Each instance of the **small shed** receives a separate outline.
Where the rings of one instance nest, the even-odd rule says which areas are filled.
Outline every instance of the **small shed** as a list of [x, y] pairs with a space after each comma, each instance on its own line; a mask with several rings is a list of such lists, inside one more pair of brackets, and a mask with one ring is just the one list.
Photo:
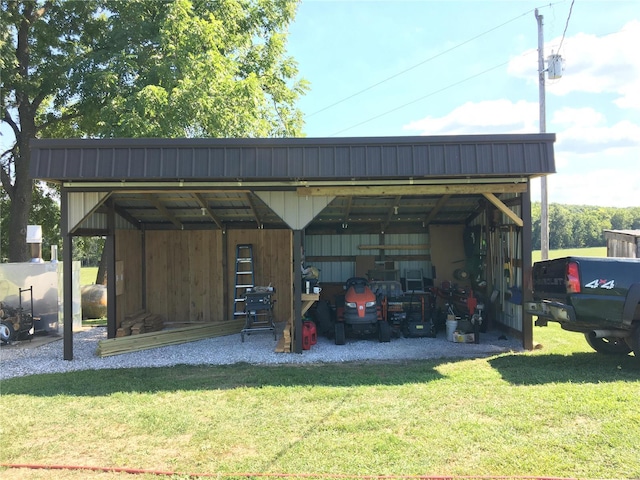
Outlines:
[[640, 230], [605, 230], [604, 232], [607, 245], [607, 257], [640, 258]]
[[[172, 321], [197, 324], [226, 322], [235, 316], [234, 305], [238, 285], [237, 246], [251, 244], [255, 258], [255, 284], [276, 286], [275, 318], [291, 323], [293, 334], [292, 351], [302, 353], [302, 315], [309, 302], [303, 289], [301, 265], [318, 267], [322, 289], [318, 299], [328, 301], [346, 279], [362, 272], [386, 279], [404, 279], [418, 271], [425, 286], [460, 281], [491, 303], [491, 323], [521, 338], [525, 349], [533, 346], [531, 317], [522, 311], [522, 302], [527, 300], [531, 263], [531, 179], [555, 172], [554, 134], [518, 134], [421, 137], [218, 139], [41, 139], [31, 143], [31, 177], [61, 185], [64, 282], [71, 280], [72, 237], [97, 234], [106, 237], [108, 296], [108, 337], [113, 337], [126, 315], [143, 309]], [[64, 359], [73, 357], [71, 322], [64, 322]], [[65, 299], [65, 319], [71, 316], [71, 299]]]

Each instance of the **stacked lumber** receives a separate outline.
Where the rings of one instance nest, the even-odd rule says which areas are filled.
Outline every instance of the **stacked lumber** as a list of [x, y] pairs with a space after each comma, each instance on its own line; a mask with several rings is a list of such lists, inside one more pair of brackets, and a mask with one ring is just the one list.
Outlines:
[[138, 335], [144, 333], [159, 331], [164, 328], [164, 321], [162, 317], [158, 315], [142, 311], [131, 315], [127, 315], [116, 332], [116, 337], [118, 338], [133, 335]]
[[221, 336], [239, 333], [244, 325], [244, 319], [238, 319], [224, 322], [201, 324], [196, 326], [192, 326], [154, 332], [145, 333], [104, 340], [100, 341], [97, 348], [96, 355], [102, 357], [137, 351], [171, 345], [186, 343], [212, 337]]
[[292, 350], [291, 346], [293, 326], [290, 319], [285, 326], [282, 334], [275, 348], [275, 352], [280, 353], [290, 353]]

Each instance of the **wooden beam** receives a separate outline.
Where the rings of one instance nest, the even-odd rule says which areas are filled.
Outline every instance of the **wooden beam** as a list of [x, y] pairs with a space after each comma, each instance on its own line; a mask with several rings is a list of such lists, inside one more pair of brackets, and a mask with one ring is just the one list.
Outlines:
[[296, 189], [299, 196], [394, 196], [401, 195], [405, 196], [414, 195], [431, 195], [464, 194], [505, 193], [520, 193], [526, 191], [527, 187], [527, 183], [507, 183], [503, 184], [467, 184], [433, 185], [373, 186], [316, 187], [300, 187]]
[[361, 250], [389, 249], [398, 250], [421, 250], [428, 249], [430, 246], [427, 244], [406, 245], [394, 244], [383, 244], [385, 245], [379, 244], [381, 245], [358, 245], [358, 248]]
[[249, 204], [251, 211], [259, 229], [264, 227], [261, 220], [255, 207], [252, 197], [250, 193], [246, 193], [245, 195], [246, 199]]
[[396, 195], [394, 199], [393, 205], [390, 207], [387, 213], [387, 217], [385, 221], [383, 222], [382, 227], [382, 231], [385, 231], [392, 220], [397, 213], [402, 196], [400, 195]]
[[98, 342], [96, 354], [101, 357], [109, 356], [159, 347], [169, 345], [185, 343], [212, 337], [235, 334], [240, 332], [244, 325], [245, 318], [224, 322], [212, 323], [160, 331], [109, 339]]
[[425, 219], [424, 222], [424, 227], [428, 227], [428, 226], [451, 196], [452, 195], [446, 194], [439, 199], [434, 207]]
[[145, 194], [146, 198], [151, 202], [154, 207], [158, 210], [178, 228], [183, 229], [183, 225], [160, 201], [155, 195], [151, 194]]
[[194, 193], [194, 196], [203, 209], [206, 211], [209, 216], [214, 222], [218, 227], [219, 229], [224, 230], [221, 222], [213, 211], [208, 205], [206, 201], [200, 193]]
[[492, 193], [482, 193], [490, 202], [506, 215], [519, 227], [523, 227], [524, 223], [523, 220], [508, 207], [497, 197]]

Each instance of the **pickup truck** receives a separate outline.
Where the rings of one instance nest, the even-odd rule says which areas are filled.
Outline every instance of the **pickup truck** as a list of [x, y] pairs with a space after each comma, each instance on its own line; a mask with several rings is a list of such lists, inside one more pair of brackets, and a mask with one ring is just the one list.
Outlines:
[[589, 345], [598, 353], [628, 355], [632, 350], [636, 358], [640, 361], [640, 259], [620, 258], [566, 257], [558, 259], [535, 262], [532, 271], [533, 302], [525, 302], [525, 312], [538, 317], [535, 326], [546, 326], [549, 321], [558, 322], [563, 330], [583, 333]]

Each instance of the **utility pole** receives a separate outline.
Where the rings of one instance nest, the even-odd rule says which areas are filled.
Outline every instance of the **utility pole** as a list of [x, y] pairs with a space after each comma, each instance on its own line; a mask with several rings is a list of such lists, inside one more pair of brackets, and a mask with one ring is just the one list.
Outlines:
[[[538, 64], [539, 86], [539, 125], [540, 133], [546, 133], [546, 116], [545, 93], [544, 41], [543, 28], [543, 16], [538, 14], [538, 10], [536, 7], [535, 14], [538, 26]], [[545, 174], [540, 178], [541, 186], [541, 260], [547, 260], [549, 255], [549, 226], [548, 203], [547, 178]]]

